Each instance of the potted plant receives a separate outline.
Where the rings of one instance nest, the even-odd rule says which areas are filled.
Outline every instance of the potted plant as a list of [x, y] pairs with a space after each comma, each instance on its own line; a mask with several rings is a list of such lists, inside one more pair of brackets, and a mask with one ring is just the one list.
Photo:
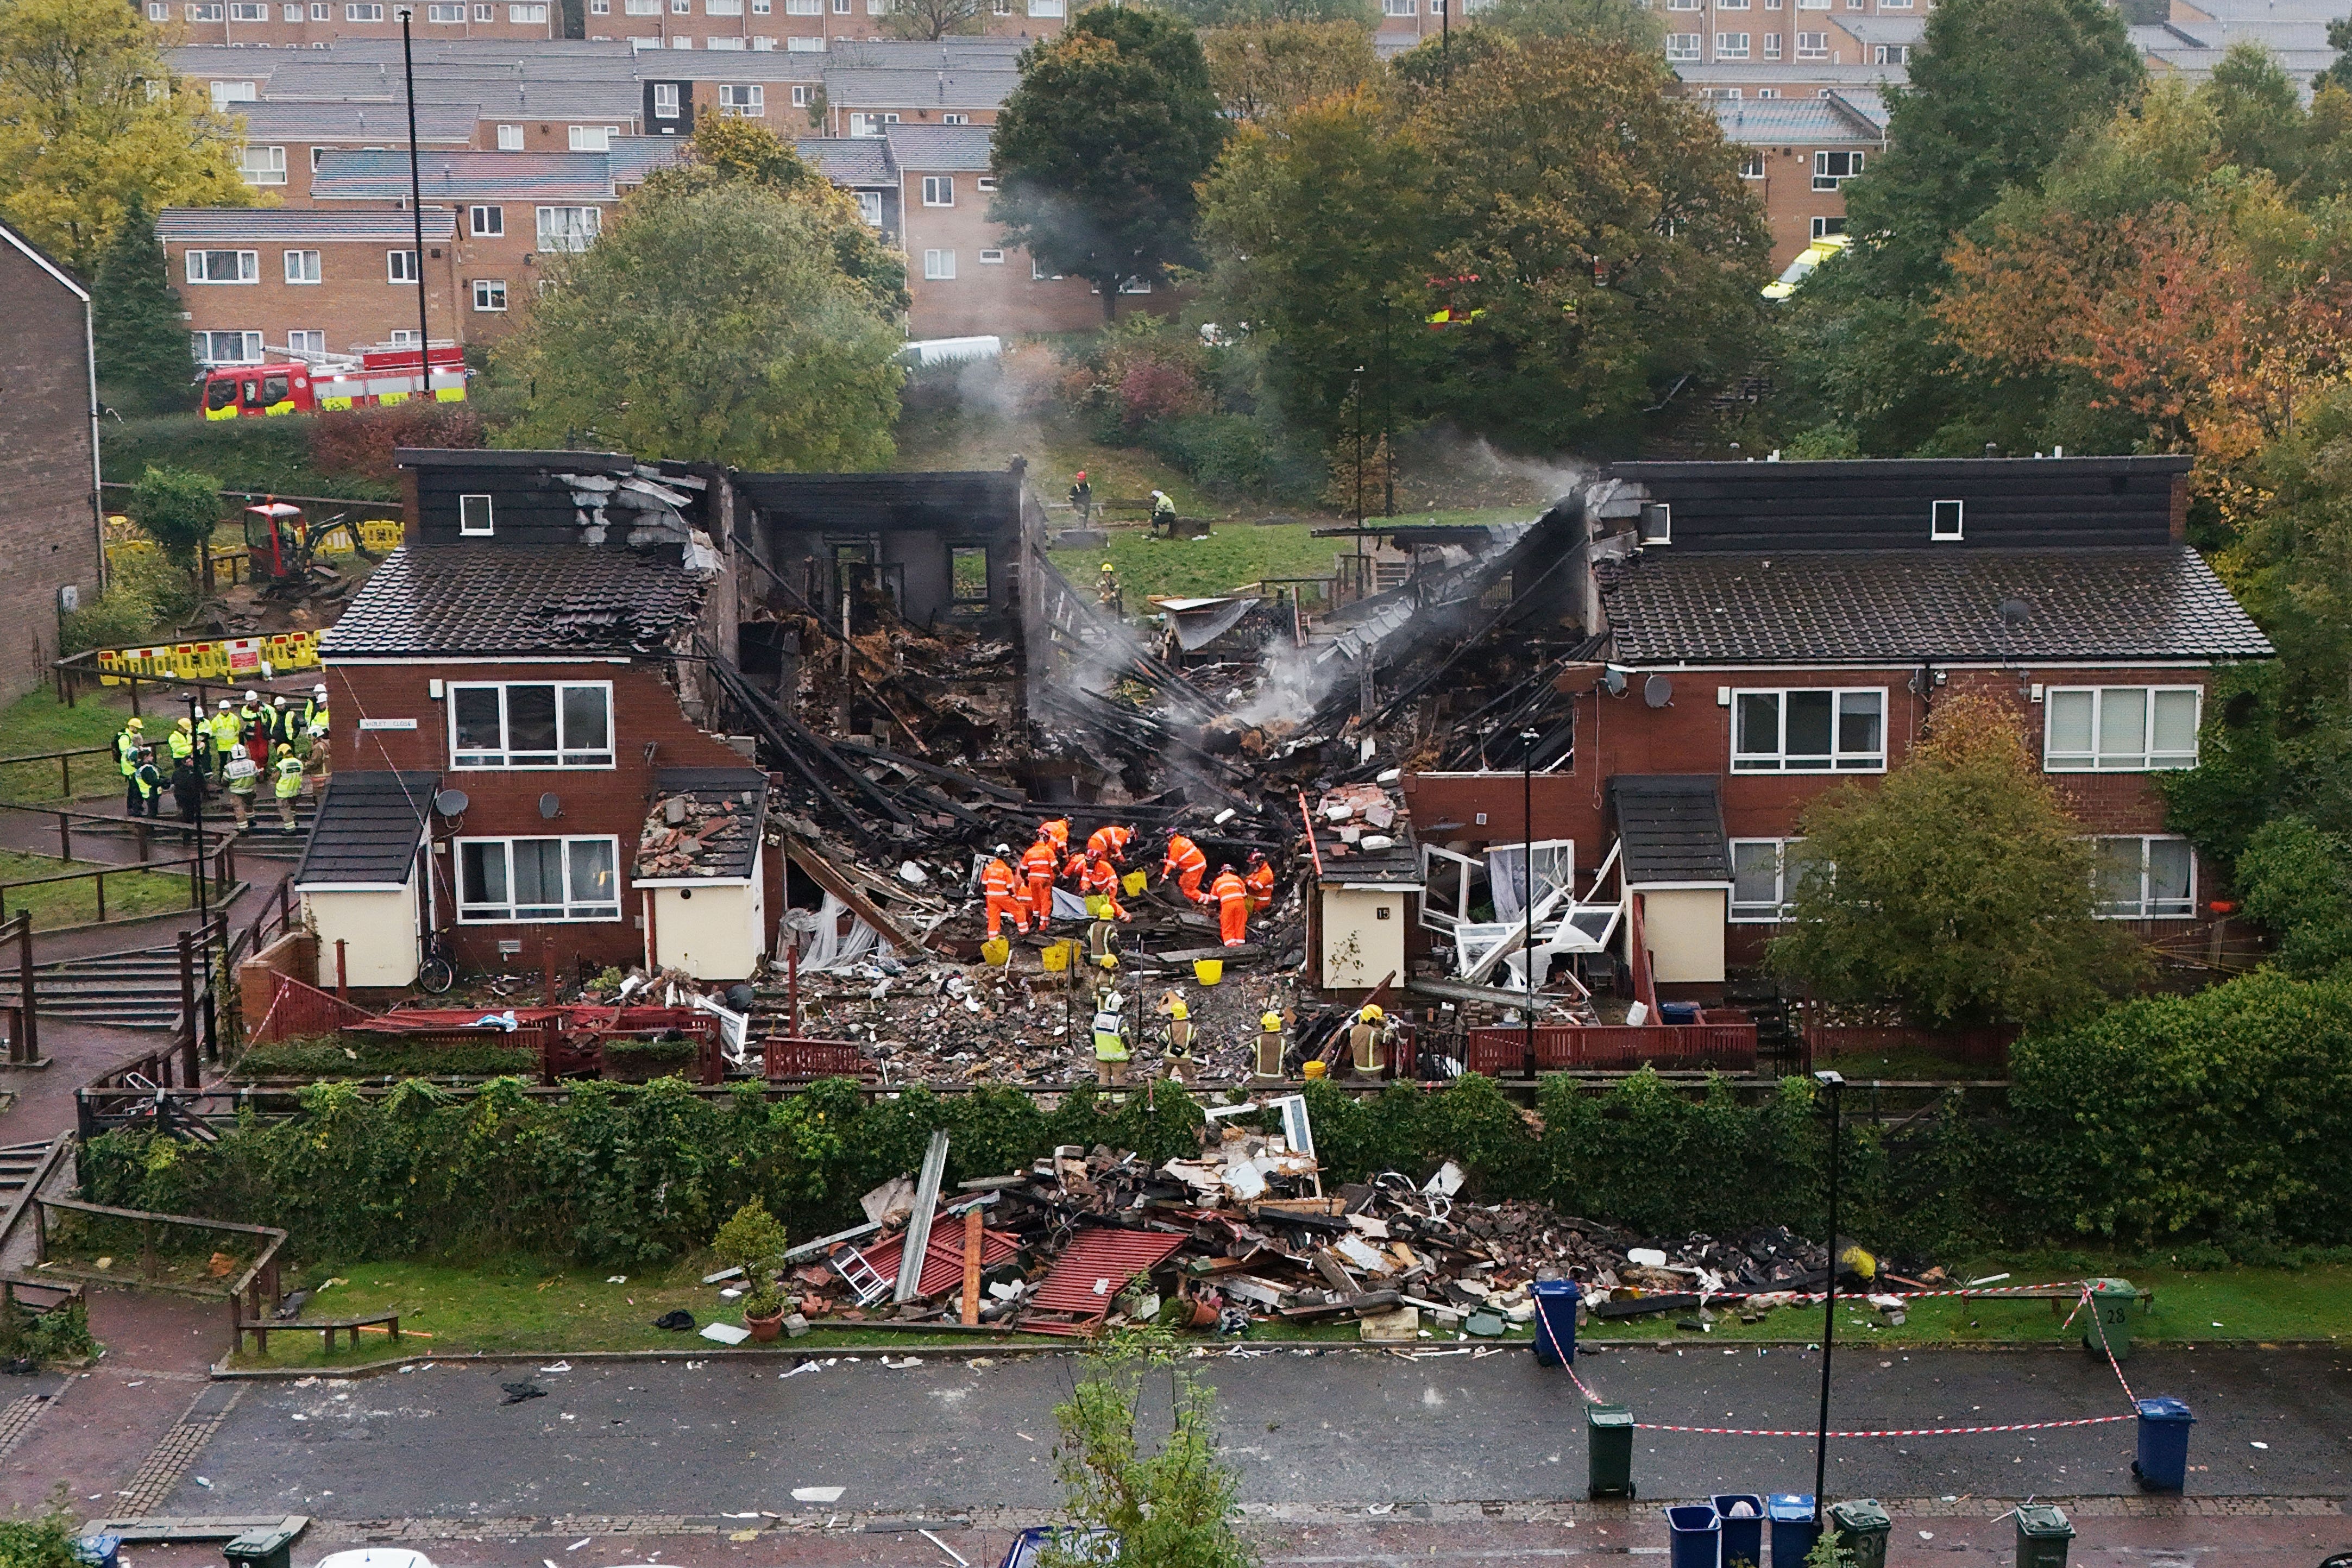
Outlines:
[[741, 1207], [720, 1228], [713, 1239], [712, 1249], [721, 1262], [742, 1270], [744, 1322], [755, 1342], [772, 1342], [779, 1336], [785, 1313], [785, 1299], [776, 1279], [789, 1244], [786, 1230], [766, 1209], [761, 1201], [756, 1198]]

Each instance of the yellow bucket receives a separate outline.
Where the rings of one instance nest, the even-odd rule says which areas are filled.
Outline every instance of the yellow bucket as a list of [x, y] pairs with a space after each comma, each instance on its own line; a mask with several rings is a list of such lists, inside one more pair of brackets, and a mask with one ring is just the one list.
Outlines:
[[991, 966], [1001, 967], [1007, 965], [1012, 945], [1007, 939], [999, 937], [983, 940], [981, 950], [983, 962]]
[[1302, 1076], [1308, 1081], [1321, 1080], [1327, 1073], [1327, 1065], [1319, 1060], [1309, 1060], [1303, 1064]]
[[1126, 894], [1130, 897], [1139, 896], [1145, 892], [1148, 883], [1147, 873], [1140, 870], [1129, 872], [1122, 880], [1121, 884]]
[[1204, 987], [1215, 987], [1222, 978], [1223, 963], [1222, 959], [1197, 959], [1192, 962], [1197, 982]]
[[1045, 946], [1042, 956], [1044, 970], [1048, 973], [1062, 973], [1066, 971], [1070, 961], [1072, 945], [1066, 942], [1057, 942]]

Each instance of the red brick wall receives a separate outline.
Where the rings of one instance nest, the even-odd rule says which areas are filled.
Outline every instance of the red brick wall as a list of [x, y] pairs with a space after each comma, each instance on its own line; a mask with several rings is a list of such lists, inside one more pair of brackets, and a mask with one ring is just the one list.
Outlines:
[[288, 932], [238, 965], [236, 976], [243, 1014], [248, 1028], [257, 1028], [267, 1015], [272, 994], [271, 975], [283, 975], [315, 988], [319, 983], [318, 938], [306, 929]]
[[[456, 836], [439, 816], [434, 819], [436, 838], [614, 835], [619, 841], [623, 916], [619, 921], [454, 925], [453, 851], [434, 853], [436, 911], [448, 927], [460, 969], [498, 969], [500, 939], [521, 939], [523, 953], [502, 966], [535, 973], [541, 962], [542, 937], [552, 937], [558, 969], [568, 973], [576, 960], [625, 967], [643, 960], [639, 903], [627, 873], [658, 768], [679, 767], [742, 767], [741, 756], [690, 725], [680, 711], [674, 693], [655, 666], [594, 663], [532, 664], [330, 664], [326, 673], [334, 720], [334, 755], [345, 768], [433, 770], [470, 798]], [[426, 684], [435, 677], [476, 681], [611, 681], [614, 688], [615, 768], [610, 769], [448, 769], [446, 702], [430, 698]], [[414, 717], [416, 730], [359, 730], [361, 718]], [[541, 817], [538, 801], [551, 790], [562, 799], [562, 817], [551, 822]]]
[[[1906, 689], [1916, 666], [1869, 670], [1675, 674], [1674, 700], [1666, 708], [1648, 709], [1639, 697], [1579, 697], [1577, 751], [1572, 767], [1536, 779], [1536, 837], [1575, 839], [1580, 871], [1590, 871], [1606, 852], [1605, 780], [1623, 773], [1713, 774], [1720, 779], [1727, 834], [1735, 838], [1790, 836], [1804, 809], [1821, 793], [1852, 779], [1867, 785], [1884, 775], [1732, 775], [1729, 771], [1731, 708], [1717, 705], [1717, 688], [1870, 686], [1885, 688], [1888, 766], [1898, 766], [1933, 706], [1963, 694], [1992, 696], [2018, 713], [2031, 755], [2041, 756], [2042, 706], [2020, 692], [2027, 685], [2206, 685], [2207, 671], [2179, 669], [1950, 671], [1930, 699], [1916, 697]], [[1409, 777], [1404, 780], [1418, 835], [1428, 841], [1508, 842], [1522, 837], [1522, 780], [1516, 773]], [[2051, 774], [2061, 797], [2093, 833], [2162, 831], [2163, 804], [2153, 774]], [[1426, 825], [1452, 821], [1468, 825], [1437, 832]], [[1482, 810], [1489, 819], [1484, 829], [1474, 824]]]
[[87, 604], [100, 590], [87, 322], [84, 305], [68, 287], [10, 242], [0, 239], [0, 295], [9, 301], [6, 391], [0, 397], [0, 492], [8, 498], [0, 546], [0, 698], [11, 698], [40, 684], [57, 653], [59, 586], [76, 584]]

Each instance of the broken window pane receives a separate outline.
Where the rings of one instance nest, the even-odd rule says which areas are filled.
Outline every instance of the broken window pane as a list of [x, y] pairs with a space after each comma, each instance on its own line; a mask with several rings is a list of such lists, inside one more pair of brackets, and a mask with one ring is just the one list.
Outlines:
[[2147, 916], [2187, 916], [2193, 913], [2193, 851], [2188, 840], [2158, 838], [2147, 841]]
[[494, 686], [456, 687], [453, 695], [456, 734], [457, 763], [494, 766], [502, 761], [503, 744], [501, 724], [500, 688]]
[[503, 918], [508, 915], [509, 894], [505, 842], [501, 841], [467, 841], [460, 844], [461, 885], [460, 899], [466, 915], [489, 918]]
[[951, 547], [950, 553], [951, 597], [957, 604], [986, 604], [990, 599], [988, 550], [984, 546]]
[[506, 687], [508, 738], [510, 766], [551, 766], [557, 760], [556, 709], [555, 687], [551, 685], [518, 685]]
[[569, 874], [570, 914], [575, 918], [618, 918], [617, 881], [614, 841], [606, 839], [574, 839], [566, 842]]
[[613, 758], [606, 688], [597, 685], [572, 685], [562, 688], [562, 761], [567, 765], [610, 763]]

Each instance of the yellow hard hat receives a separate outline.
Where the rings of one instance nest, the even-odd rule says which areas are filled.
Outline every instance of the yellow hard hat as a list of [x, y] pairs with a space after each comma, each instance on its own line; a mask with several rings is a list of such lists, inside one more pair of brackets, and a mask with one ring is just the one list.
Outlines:
[[191, 728], [191, 720], [185, 716], [182, 716], [177, 721], [177, 727], [184, 730]]
[[1385, 1015], [1381, 1009], [1375, 1005], [1367, 1005], [1361, 1010], [1360, 1017], [1367, 1021], [1384, 1021]]
[[1105, 953], [1097, 961], [1100, 967], [1107, 970], [1112, 970], [1118, 967], [1118, 961], [1115, 954]]
[[292, 751], [289, 744], [280, 743], [277, 748], [277, 755], [282, 757], [290, 756]]
[[1282, 1016], [1279, 1011], [1270, 1009], [1261, 1016], [1261, 1026], [1269, 1031], [1278, 1031], [1284, 1027]]
[[1113, 572], [1115, 569], [1113, 563], [1107, 561], [1102, 564], [1100, 569], [1101, 572], [1108, 573]]
[[1169, 1012], [1171, 1018], [1177, 1019], [1186, 1019], [1189, 1016], [1188, 1005], [1181, 996], [1171, 997]]
[[133, 716], [128, 722], [126, 727], [128, 730], [143, 732], [143, 721], [141, 717]]
[[1304, 1063], [1302, 1070], [1303, 1077], [1309, 1081], [1318, 1081], [1326, 1075], [1327, 1066], [1321, 1060], [1310, 1060]]

